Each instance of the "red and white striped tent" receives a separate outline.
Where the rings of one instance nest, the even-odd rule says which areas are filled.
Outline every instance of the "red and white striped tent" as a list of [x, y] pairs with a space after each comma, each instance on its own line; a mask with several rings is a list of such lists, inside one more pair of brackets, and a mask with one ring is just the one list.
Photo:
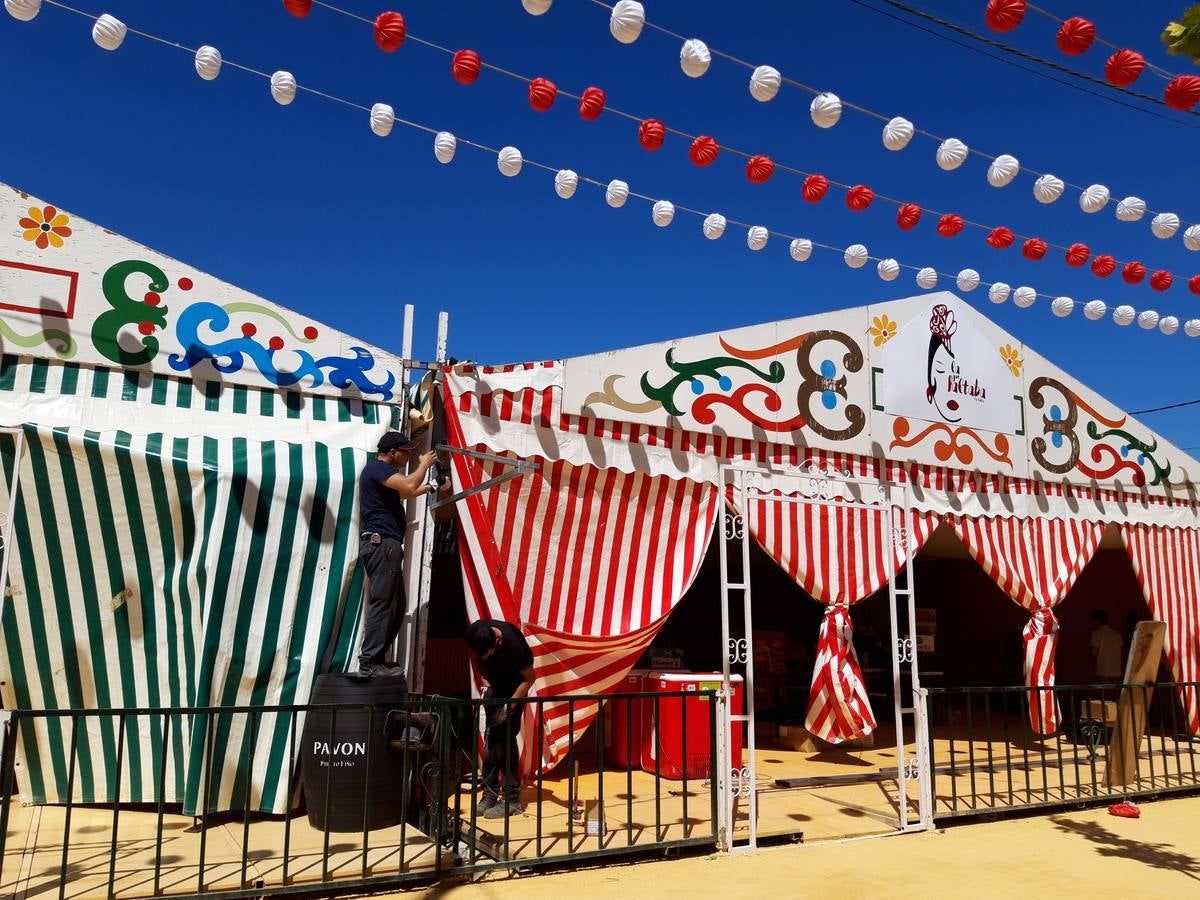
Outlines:
[[[581, 358], [504, 367], [455, 367], [443, 379], [449, 440], [458, 447], [540, 463], [539, 470], [470, 496], [459, 505], [460, 546], [469, 615], [519, 622], [534, 648], [540, 697], [603, 693], [620, 684], [695, 578], [723, 506], [739, 502], [723, 481], [723, 467], [734, 463], [779, 472], [816, 464], [868, 483], [902, 484], [894, 511], [914, 554], [941, 522], [951, 527], [977, 562], [1030, 617], [1024, 631], [1026, 683], [1038, 687], [1053, 685], [1058, 626], [1055, 610], [1098, 547], [1105, 527], [1116, 525], [1153, 615], [1168, 624], [1166, 653], [1177, 681], [1196, 681], [1200, 650], [1200, 511], [1194, 480], [1199, 464], [1000, 329], [951, 293], [935, 294]], [[764, 494], [740, 509], [758, 545], [825, 609], [806, 722], [815, 735], [836, 742], [863, 736], [875, 726], [851, 642], [851, 608], [887, 583], [889, 559], [903, 566], [884, 509], [772, 502]], [[523, 760], [527, 771], [555, 765], [597, 710], [547, 703], [544, 723], [526, 722]], [[452, 472], [457, 490], [480, 484], [509, 467], [455, 454]], [[1032, 702], [1031, 724], [1045, 734], [1058, 728], [1054, 703]], [[1181, 696], [1192, 733], [1200, 733], [1196, 692]]]

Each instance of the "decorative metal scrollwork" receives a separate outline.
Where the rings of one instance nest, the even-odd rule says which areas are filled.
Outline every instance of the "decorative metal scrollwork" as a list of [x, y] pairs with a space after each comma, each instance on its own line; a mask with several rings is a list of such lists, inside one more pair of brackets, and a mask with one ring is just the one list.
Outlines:
[[748, 657], [748, 641], [744, 638], [730, 638], [728, 641], [728, 655], [730, 664], [746, 664]]
[[911, 638], [896, 638], [896, 648], [897, 660], [901, 663], [911, 662], [913, 659], [913, 653], [914, 645]]
[[920, 776], [920, 767], [919, 760], [915, 757], [907, 757], [905, 763], [905, 778], [908, 780], [918, 780]]
[[744, 518], [740, 514], [736, 514], [726, 511], [724, 519], [724, 532], [726, 540], [732, 540], [744, 538]]
[[909, 547], [909, 543], [907, 529], [903, 526], [895, 526], [892, 530], [893, 543], [896, 549], [900, 551], [907, 551]]
[[749, 767], [733, 768], [730, 773], [731, 779], [731, 784], [732, 796], [736, 798], [749, 795], [751, 786]]

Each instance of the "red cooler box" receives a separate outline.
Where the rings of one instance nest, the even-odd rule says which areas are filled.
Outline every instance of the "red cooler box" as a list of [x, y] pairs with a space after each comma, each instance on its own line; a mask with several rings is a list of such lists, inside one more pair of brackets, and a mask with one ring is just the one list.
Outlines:
[[[682, 780], [686, 761], [686, 777], [690, 779], [708, 778], [711, 773], [713, 752], [709, 721], [711, 700], [698, 694], [704, 690], [719, 690], [722, 685], [721, 673], [669, 672], [649, 672], [642, 677], [642, 691], [665, 693], [685, 692], [693, 696], [660, 698], [657, 702], [658, 721], [655, 722], [655, 698], [647, 697], [642, 702], [641, 749], [641, 767], [646, 773], [654, 774], [656, 770], [656, 748], [659, 752], [658, 771], [661, 776], [673, 780]], [[741, 768], [744, 723], [732, 723], [732, 768]], [[741, 676], [731, 676], [731, 713], [739, 716], [743, 711], [743, 680]], [[686, 743], [684, 729], [684, 710], [686, 706]]]
[[[642, 724], [642, 699], [614, 699], [605, 704], [605, 766], [626, 769], [636, 767], [640, 764]], [[633, 669], [616, 689], [615, 693], [638, 693], [644, 691], [643, 680], [646, 673], [645, 669]]]

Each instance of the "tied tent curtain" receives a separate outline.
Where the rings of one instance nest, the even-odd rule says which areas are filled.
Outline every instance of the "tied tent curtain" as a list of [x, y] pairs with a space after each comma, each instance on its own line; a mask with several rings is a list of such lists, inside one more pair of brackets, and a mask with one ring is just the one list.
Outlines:
[[[820, 629], [805, 727], [815, 736], [835, 744], [871, 735], [876, 726], [854, 646], [850, 608], [888, 584], [889, 554], [897, 572], [907, 563], [907, 551], [916, 555], [938, 523], [937, 514], [892, 510], [891, 530], [886, 508], [775, 499], [751, 495], [743, 515], [754, 541], [807, 592], [826, 607]], [[735, 498], [731, 488], [726, 498], [736, 511]]]
[[1029, 692], [1029, 714], [1031, 726], [1036, 734], [1054, 734], [1058, 726], [1058, 711], [1051, 689], [1055, 683], [1055, 656], [1058, 640], [1059, 623], [1053, 608], [1066, 596], [1097, 549], [1104, 527], [1103, 523], [1036, 517], [955, 517], [951, 523], [972, 557], [1007, 595], [1031, 615], [1023, 631], [1025, 686], [1037, 689]]
[[1177, 528], [1138, 524], [1121, 526], [1121, 535], [1151, 615], [1167, 625], [1164, 647], [1175, 680], [1181, 683], [1179, 694], [1190, 735], [1200, 735], [1200, 699], [1195, 683], [1200, 677], [1200, 531], [1192, 528]]
[[[458, 503], [459, 537], [469, 616], [502, 619], [521, 625], [532, 648], [537, 679], [531, 696], [544, 698], [612, 692], [639, 658], [697, 574], [714, 527], [717, 491], [711, 484], [538, 459], [539, 469], [468, 496]], [[597, 715], [597, 703], [544, 703], [540, 724], [534, 704], [529, 705], [521, 726], [522, 772], [527, 775], [554, 767]], [[507, 464], [453, 454], [452, 473], [455, 491], [467, 490], [513, 469]], [[454, 447], [464, 446], [459, 411], [452, 400], [446, 404], [448, 439]]]

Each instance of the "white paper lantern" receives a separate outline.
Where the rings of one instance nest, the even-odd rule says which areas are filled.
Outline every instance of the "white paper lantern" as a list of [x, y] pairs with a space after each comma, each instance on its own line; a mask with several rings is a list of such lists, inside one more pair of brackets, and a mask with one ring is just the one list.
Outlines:
[[517, 148], [510, 146], [506, 146], [499, 151], [497, 158], [497, 165], [500, 172], [507, 177], [513, 177], [520, 173], [523, 163], [523, 159], [521, 153]]
[[297, 89], [297, 84], [293, 75], [286, 71], [277, 71], [271, 76], [270, 83], [271, 93], [276, 102], [285, 106], [293, 102]]
[[675, 212], [675, 207], [670, 201], [664, 200], [659, 200], [654, 203], [652, 209], [652, 218], [655, 225], [659, 227], [665, 227], [671, 224], [673, 220]]
[[1011, 291], [1010, 287], [1007, 283], [1001, 282], [996, 282], [991, 285], [988, 292], [989, 300], [994, 303], [1001, 304], [1007, 300]]
[[94, 42], [103, 49], [111, 51], [117, 50], [122, 44], [127, 32], [126, 24], [109, 14], [105, 13], [98, 17], [94, 24], [92, 34]]
[[1107, 312], [1107, 306], [1102, 300], [1093, 300], [1086, 303], [1083, 311], [1086, 318], [1093, 321], [1099, 320], [1105, 316]]
[[1193, 318], [1188, 320], [1184, 324], [1184, 330], [1186, 335], [1193, 338], [1200, 337], [1200, 319]]
[[1158, 326], [1160, 316], [1155, 310], [1146, 310], [1138, 314], [1137, 321], [1139, 326], [1146, 330], [1152, 330]]
[[606, 201], [609, 206], [613, 208], [621, 208], [626, 202], [629, 195], [629, 187], [627, 183], [621, 180], [613, 179], [608, 185], [606, 189]]
[[1058, 296], [1051, 302], [1051, 310], [1054, 315], [1060, 317], [1065, 317], [1071, 314], [1075, 306], [1075, 302], [1072, 298], [1064, 296]]
[[1113, 310], [1113, 321], [1120, 326], [1128, 326], [1134, 321], [1136, 314], [1135, 310], [1130, 305], [1120, 305]]
[[704, 219], [702, 228], [704, 236], [712, 241], [718, 239], [723, 235], [726, 225], [726, 220], [724, 216], [716, 213], [711, 213]]
[[842, 113], [842, 107], [841, 102], [837, 95], [829, 92], [824, 92], [816, 96], [810, 105], [810, 116], [814, 124], [821, 128], [830, 128], [837, 124]]
[[619, 0], [612, 8], [610, 20], [610, 31], [614, 38], [625, 44], [631, 44], [640, 36], [645, 20], [645, 14], [643, 5], [635, 0]]
[[960, 167], [967, 157], [969, 152], [968, 146], [957, 138], [948, 138], [941, 143], [936, 154], [936, 160], [939, 167], [945, 171], [951, 171]]
[[852, 244], [844, 250], [844, 260], [847, 266], [854, 269], [860, 268], [868, 262], [869, 256], [867, 249], [863, 244]]
[[808, 260], [811, 256], [813, 248], [812, 242], [807, 239], [798, 238], [792, 240], [789, 246], [789, 251], [792, 259], [798, 262], [802, 262]]
[[1080, 194], [1079, 203], [1080, 207], [1085, 213], [1094, 214], [1102, 210], [1110, 202], [1110, 192], [1106, 186], [1099, 184], [1093, 184], [1088, 187]]
[[883, 128], [882, 137], [884, 145], [888, 150], [895, 151], [903, 150], [910, 142], [914, 134], [914, 127], [912, 122], [902, 117], [897, 116], [891, 119]]
[[434, 145], [435, 158], [442, 164], [448, 164], [453, 160], [456, 150], [456, 138], [451, 132], [441, 131], [435, 136]]
[[203, 80], [212, 81], [218, 77], [223, 61], [220, 52], [214, 47], [206, 45], [199, 48], [195, 55], [195, 68], [197, 73]]
[[749, 88], [751, 95], [760, 102], [767, 102], [773, 99], [777, 94], [781, 84], [781, 76], [779, 71], [769, 65], [760, 65], [753, 72], [750, 79]]
[[956, 278], [957, 287], [964, 292], [969, 292], [974, 290], [980, 284], [980, 277], [978, 272], [969, 268], [960, 271]]
[[1180, 227], [1180, 220], [1177, 214], [1167, 212], [1156, 214], [1152, 220], [1151, 227], [1154, 236], [1161, 239], [1168, 239], [1174, 236]]
[[682, 71], [689, 77], [698, 78], [706, 74], [711, 62], [711, 54], [706, 44], [701, 40], [693, 38], [685, 41], [682, 46], [680, 53], [680, 63]]
[[1033, 288], [1028, 286], [1019, 286], [1013, 293], [1013, 301], [1016, 306], [1023, 308], [1028, 308], [1032, 306], [1036, 300], [1037, 294]]
[[887, 258], [879, 261], [877, 268], [878, 275], [883, 280], [889, 282], [895, 280], [898, 276], [900, 272], [900, 267], [897, 261], [892, 258]]
[[1056, 176], [1051, 174], [1043, 174], [1036, 179], [1033, 190], [1035, 199], [1044, 204], [1051, 204], [1060, 198], [1065, 188], [1064, 182]]
[[1145, 201], [1135, 196], [1130, 196], [1123, 199], [1117, 203], [1115, 215], [1118, 220], [1128, 222], [1132, 222], [1140, 220], [1144, 215], [1147, 209]]
[[1008, 154], [1002, 154], [992, 161], [989, 167], [987, 175], [988, 181], [993, 187], [1004, 187], [1011, 183], [1020, 171], [1020, 165], [1016, 157]]
[[1161, 318], [1158, 325], [1160, 332], [1166, 335], [1172, 335], [1179, 329], [1179, 321], [1177, 317], [1169, 315]]
[[374, 134], [381, 137], [387, 137], [392, 131], [395, 119], [394, 109], [390, 105], [383, 103], [377, 103], [372, 106], [370, 114], [370, 127]]
[[5, 0], [5, 8], [12, 17], [20, 21], [31, 21], [38, 15], [41, 5], [41, 0]]
[[558, 171], [555, 176], [555, 190], [557, 195], [563, 199], [570, 199], [575, 194], [578, 183], [578, 178], [577, 173], [572, 170], [566, 169]]
[[1186, 248], [1190, 251], [1200, 251], [1200, 225], [1191, 225], [1184, 231], [1183, 242]]
[[924, 267], [917, 272], [916, 279], [916, 283], [923, 289], [931, 289], [936, 286], [938, 279], [938, 274], [935, 269], [928, 267]]
[[554, 0], [521, 0], [524, 9], [530, 14], [535, 16], [539, 16], [547, 12], [551, 6]]
[[753, 226], [748, 230], [747, 239], [747, 244], [750, 250], [755, 251], [761, 250], [766, 246], [769, 237], [769, 233], [768, 229], [762, 226]]

